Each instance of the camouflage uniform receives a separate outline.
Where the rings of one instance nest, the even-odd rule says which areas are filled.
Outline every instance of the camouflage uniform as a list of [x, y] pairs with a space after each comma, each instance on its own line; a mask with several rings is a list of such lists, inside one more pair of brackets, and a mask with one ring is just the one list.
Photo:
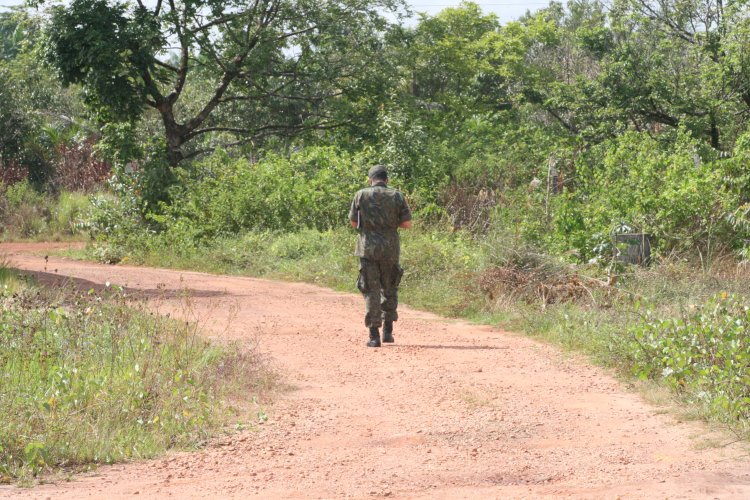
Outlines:
[[357, 223], [359, 234], [354, 255], [360, 257], [360, 269], [357, 286], [364, 296], [366, 305], [365, 324], [368, 328], [379, 328], [383, 322], [397, 321], [397, 291], [403, 272], [399, 265], [400, 245], [398, 226], [403, 222], [411, 220], [411, 212], [402, 194], [397, 190], [387, 187], [384, 181], [375, 181], [373, 185], [357, 192], [352, 203], [349, 215], [350, 220]]

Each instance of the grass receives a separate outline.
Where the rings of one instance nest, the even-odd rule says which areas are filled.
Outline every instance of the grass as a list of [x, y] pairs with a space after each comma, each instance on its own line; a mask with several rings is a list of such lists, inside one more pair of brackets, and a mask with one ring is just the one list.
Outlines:
[[[675, 358], [684, 346], [670, 344], [669, 322], [653, 325], [648, 337], [655, 347], [644, 346], [637, 333], [654, 318], [699, 325], [687, 331], [698, 329], [710, 332], [698, 338], [697, 351], [710, 349], [722, 327], [719, 320], [704, 324], [687, 313], [694, 307], [708, 303], [715, 294], [744, 292], [750, 273], [731, 260], [716, 261], [709, 269], [678, 258], [662, 258], [655, 267], [621, 269], [616, 287], [592, 287], [584, 292], [588, 278], [607, 279], [602, 268], [581, 266], [571, 269], [567, 264], [535, 254], [504, 234], [475, 239], [467, 235], [433, 228], [402, 233], [402, 264], [406, 271], [400, 292], [401, 301], [414, 307], [519, 331], [588, 356], [593, 362], [611, 369], [627, 380], [647, 379], [670, 390], [674, 398], [692, 413], [727, 426], [747, 438], [750, 395], [750, 365], [728, 370], [711, 361], [699, 365], [697, 356], [690, 358], [692, 378], [681, 380], [663, 376], [665, 356], [643, 357], [646, 350], [671, 348]], [[127, 249], [116, 249], [124, 255], [124, 261], [139, 264], [304, 281], [354, 293], [358, 262], [352, 253], [354, 233], [344, 230], [321, 232], [308, 230], [295, 233], [249, 233], [236, 237], [218, 239], [205, 244], [174, 244], [181, 239], [172, 234], [153, 235], [143, 239], [133, 239]], [[523, 287], [487, 281], [499, 268], [519, 270], [541, 276], [541, 281]], [[540, 283], [550, 288], [576, 285], [574, 300], [541, 302], [537, 287]], [[733, 345], [744, 345], [750, 330], [737, 327], [721, 353], [725, 357]], [[713, 382], [738, 376], [742, 381], [733, 385], [729, 396]], [[735, 305], [747, 302], [739, 295]], [[87, 249], [88, 258], [99, 250]]]
[[56, 195], [38, 192], [26, 182], [20, 182], [9, 187], [0, 184], [0, 241], [15, 240], [60, 241], [74, 240], [82, 237], [82, 222], [89, 206], [89, 196], [81, 193], [62, 192]]
[[231, 345], [212, 345], [201, 337], [195, 326], [154, 315], [115, 287], [101, 293], [72, 291], [54, 292], [36, 287], [0, 265], [0, 446], [0, 482], [18, 481], [26, 485], [42, 474], [58, 471], [76, 471], [100, 464], [158, 456], [168, 449], [196, 449], [233, 422], [246, 421], [250, 404], [273, 384], [273, 378], [253, 350]]

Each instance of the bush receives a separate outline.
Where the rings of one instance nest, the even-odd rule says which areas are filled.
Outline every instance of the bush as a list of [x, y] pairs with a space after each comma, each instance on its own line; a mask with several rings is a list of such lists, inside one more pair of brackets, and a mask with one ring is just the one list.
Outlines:
[[0, 219], [3, 223], [3, 232], [7, 235], [23, 238], [31, 238], [39, 235], [46, 231], [52, 215], [51, 198], [37, 191], [26, 180], [7, 187], [0, 186]]
[[82, 194], [63, 192], [56, 196], [38, 191], [27, 181], [22, 181], [9, 186], [0, 185], [0, 235], [6, 239], [19, 238], [24, 239], [37, 238], [54, 239], [69, 238], [79, 235], [85, 226], [84, 221], [88, 210], [89, 202], [88, 197]]
[[576, 168], [578, 179], [574, 190], [552, 198], [553, 230], [546, 239], [550, 248], [560, 253], [574, 248], [583, 259], [596, 258], [599, 249], [607, 249], [611, 231], [622, 224], [653, 235], [653, 247], [657, 252], [666, 253], [673, 250], [687, 252], [707, 258], [717, 255], [722, 246], [726, 249], [733, 245], [735, 234], [727, 220], [727, 215], [737, 204], [741, 192], [726, 184], [727, 170], [733, 168], [733, 162], [715, 159], [713, 153], [704, 151], [699, 143], [681, 134], [673, 141], [665, 138], [655, 139], [644, 133], [631, 132], [595, 147], [579, 158]]
[[288, 158], [272, 154], [255, 164], [243, 158], [233, 159], [220, 152], [193, 167], [190, 172], [184, 172], [180, 186], [173, 191], [171, 205], [163, 207], [163, 214], [152, 217], [167, 232], [172, 232], [176, 238], [183, 240], [182, 232], [190, 239], [200, 240], [221, 235], [230, 235], [249, 230], [280, 230], [289, 231], [311, 228], [325, 230], [345, 223], [349, 205], [355, 191], [362, 187], [366, 171], [365, 167], [357, 168], [358, 160], [333, 148], [317, 147], [305, 149], [293, 154]]
[[54, 172], [50, 183], [55, 191], [70, 191], [84, 193], [92, 192], [101, 186], [111, 176], [111, 165], [96, 157], [94, 150], [94, 142], [91, 138], [81, 141], [59, 142], [54, 153]]
[[686, 313], [679, 317], [661, 320], [651, 311], [645, 315], [641, 324], [631, 330], [637, 348], [633, 351], [634, 367], [639, 376], [663, 380], [691, 403], [708, 407], [711, 413], [736, 427], [738, 423], [746, 433], [750, 428], [750, 309], [747, 299], [737, 295], [724, 293], [715, 296], [702, 305], [690, 307]]

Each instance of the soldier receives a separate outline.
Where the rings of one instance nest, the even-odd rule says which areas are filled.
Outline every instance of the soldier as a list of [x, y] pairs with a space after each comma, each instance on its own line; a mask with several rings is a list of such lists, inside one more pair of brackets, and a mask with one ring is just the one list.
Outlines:
[[397, 291], [403, 272], [399, 265], [400, 243], [398, 228], [411, 228], [411, 213], [403, 195], [398, 191], [387, 186], [388, 179], [386, 167], [377, 164], [368, 171], [368, 182], [370, 186], [357, 192], [352, 203], [349, 215], [351, 225], [359, 231], [355, 253], [360, 259], [360, 269], [357, 286], [365, 297], [365, 324], [369, 329], [368, 347], [381, 347], [379, 328], [383, 324], [383, 342], [390, 343], [394, 342], [393, 331], [393, 322], [397, 320]]

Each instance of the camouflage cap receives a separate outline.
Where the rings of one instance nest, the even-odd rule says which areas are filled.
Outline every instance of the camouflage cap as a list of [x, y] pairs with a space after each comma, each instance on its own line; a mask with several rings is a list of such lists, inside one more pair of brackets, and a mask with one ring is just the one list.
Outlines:
[[371, 179], [378, 178], [382, 179], [386, 179], [388, 175], [387, 174], [387, 168], [383, 165], [375, 165], [369, 169], [368, 173], [368, 177]]

